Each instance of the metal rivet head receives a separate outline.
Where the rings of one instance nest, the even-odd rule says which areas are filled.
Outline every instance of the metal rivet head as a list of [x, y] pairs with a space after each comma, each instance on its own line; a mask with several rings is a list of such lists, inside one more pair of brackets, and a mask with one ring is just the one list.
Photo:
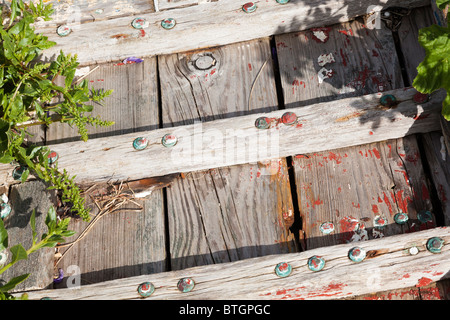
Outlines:
[[373, 222], [374, 226], [374, 227], [378, 228], [382, 228], [387, 225], [388, 222], [386, 218], [382, 216], [379, 215], [375, 217]]
[[0, 266], [2, 266], [7, 262], [8, 258], [9, 255], [7, 250], [3, 250], [5, 251], [0, 252]]
[[425, 103], [429, 101], [429, 95], [427, 94], [425, 94], [418, 92], [413, 96], [413, 101], [418, 104]]
[[363, 248], [357, 247], [353, 247], [355, 248], [350, 249], [348, 253], [348, 255], [349, 259], [355, 262], [360, 262], [364, 260], [366, 256], [366, 252]]
[[256, 3], [252, 2], [249, 2], [247, 3], [242, 6], [242, 10], [247, 13], [251, 13], [255, 11], [256, 11], [257, 7]]
[[280, 277], [286, 277], [290, 275], [292, 271], [292, 266], [289, 264], [285, 262], [283, 262], [276, 265], [275, 270], [276, 275]]
[[58, 27], [56, 32], [57, 32], [58, 35], [62, 37], [68, 36], [71, 32], [72, 30], [69, 26], [65, 25], [62, 25]]
[[154, 293], [155, 289], [154, 285], [150, 282], [145, 282], [139, 285], [137, 290], [139, 295], [142, 297], [148, 297]]
[[319, 271], [323, 269], [325, 265], [325, 261], [322, 257], [318, 256], [313, 256], [309, 258], [307, 264], [309, 269], [313, 271]]
[[142, 29], [148, 27], [149, 24], [147, 20], [143, 18], [139, 17], [133, 20], [131, 24], [133, 28], [138, 29]]
[[195, 283], [193, 279], [189, 278], [183, 278], [179, 280], [177, 284], [178, 290], [184, 293], [186, 293], [192, 291], [195, 285]]
[[0, 218], [6, 218], [11, 212], [11, 206], [7, 203], [1, 203], [0, 206]]
[[432, 253], [440, 253], [442, 248], [444, 245], [444, 240], [441, 238], [437, 237], [433, 237], [428, 240], [426, 244], [427, 249]]
[[48, 156], [48, 162], [50, 165], [56, 163], [56, 162], [59, 158], [59, 156], [57, 152], [53, 151], [51, 151]]
[[422, 210], [424, 211], [420, 211], [417, 215], [418, 220], [422, 223], [426, 223], [431, 222], [433, 221], [431, 212], [430, 211]]
[[333, 232], [335, 228], [333, 223], [331, 222], [325, 222], [321, 224], [319, 228], [322, 233], [325, 234], [329, 234]]
[[170, 147], [172, 147], [176, 145], [178, 140], [177, 137], [171, 134], [167, 134], [163, 136], [162, 141], [162, 145], [169, 148]]
[[23, 174], [27, 168], [28, 167], [22, 166], [18, 166], [14, 168], [12, 175], [13, 179], [19, 181], [21, 180]]
[[408, 215], [406, 213], [400, 212], [394, 216], [394, 220], [396, 223], [401, 225], [406, 223], [409, 219]]
[[396, 105], [397, 105], [397, 100], [394, 95], [389, 94], [382, 96], [380, 99], [380, 104], [383, 106], [388, 107], [392, 107]]
[[161, 26], [165, 29], [171, 29], [176, 26], [176, 21], [172, 18], [168, 18], [161, 21]]
[[283, 114], [281, 118], [282, 123], [286, 125], [294, 125], [297, 121], [297, 117], [295, 113], [291, 112], [287, 112]]
[[289, 2], [291, 0], [276, 0], [277, 3], [281, 4], [285, 4]]
[[139, 150], [141, 150], [145, 149], [148, 145], [148, 140], [146, 138], [142, 137], [138, 137], [133, 141], [133, 145], [134, 149]]
[[271, 126], [270, 125], [271, 120], [269, 118], [265, 117], [259, 117], [261, 118], [256, 119], [255, 123], [255, 127], [259, 129], [267, 129]]
[[414, 246], [413, 246], [409, 248], [408, 253], [411, 255], [416, 255], [420, 252], [419, 251], [418, 247]]

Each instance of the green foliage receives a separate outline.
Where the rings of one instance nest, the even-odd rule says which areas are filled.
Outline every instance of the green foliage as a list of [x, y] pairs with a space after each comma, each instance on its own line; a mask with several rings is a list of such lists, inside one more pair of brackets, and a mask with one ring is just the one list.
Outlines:
[[[80, 191], [66, 171], [60, 173], [57, 168], [49, 165], [46, 157], [49, 151], [41, 147], [29, 146], [25, 143], [25, 138], [28, 133], [27, 128], [31, 125], [50, 125], [54, 122], [66, 123], [71, 126], [76, 126], [83, 142], [88, 139], [87, 125], [98, 126], [110, 126], [113, 122], [104, 121], [88, 114], [93, 110], [93, 103], [99, 104], [113, 92], [109, 90], [90, 90], [86, 79], [80, 83], [74, 82], [75, 73], [78, 65], [77, 56], [66, 55], [61, 51], [57, 58], [50, 63], [35, 62], [43, 50], [50, 48], [56, 44], [41, 34], [36, 34], [32, 25], [38, 17], [48, 20], [53, 11], [51, 4], [45, 5], [42, 0], [36, 5], [32, 2], [28, 4], [20, 0], [13, 0], [8, 14], [9, 22], [0, 16], [0, 155], [0, 163], [8, 163], [15, 161], [28, 168], [22, 176], [22, 181], [26, 180], [28, 174], [32, 173], [49, 183], [55, 188], [63, 190], [63, 200], [73, 202], [72, 211], [77, 213], [85, 220], [89, 220], [89, 213], [84, 207], [84, 201], [80, 196]], [[51, 105], [57, 98], [62, 102]]]
[[[450, 120], [450, 33], [450, 28], [436, 25], [420, 29], [419, 32], [419, 42], [426, 52], [426, 56], [424, 60], [417, 68], [418, 74], [414, 80], [413, 85], [420, 92], [429, 94], [437, 90], [442, 88], [447, 91], [447, 95], [443, 103], [442, 114], [446, 120]], [[436, 1], [440, 9], [444, 9], [450, 2], [449, 0]]]
[[[19, 261], [28, 259], [28, 256], [40, 249], [46, 247], [54, 247], [59, 242], [65, 242], [65, 237], [69, 237], [75, 234], [75, 232], [67, 230], [70, 220], [70, 218], [63, 219], [58, 222], [55, 208], [51, 206], [47, 213], [45, 221], [48, 231], [47, 233], [42, 234], [40, 241], [36, 232], [35, 215], [34, 209], [30, 219], [30, 223], [32, 231], [32, 246], [27, 251], [21, 244], [17, 244], [9, 248], [11, 255], [9, 263], [4, 266], [0, 266], [0, 275]], [[7, 292], [12, 290], [19, 284], [27, 279], [30, 274], [25, 274], [13, 278], [8, 282], [0, 287], [0, 300], [12, 300], [17, 298]], [[0, 251], [8, 250], [8, 234], [6, 229], [2, 220], [0, 220]], [[18, 299], [24, 299], [27, 296], [23, 296]]]

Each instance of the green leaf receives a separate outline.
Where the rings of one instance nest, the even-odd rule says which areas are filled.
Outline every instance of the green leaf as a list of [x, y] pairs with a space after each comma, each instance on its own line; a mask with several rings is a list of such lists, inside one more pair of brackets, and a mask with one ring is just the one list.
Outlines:
[[4, 285], [0, 287], [0, 291], [3, 292], [7, 292], [14, 289], [16, 286], [26, 280], [30, 275], [30, 273], [15, 277], [9, 281], [9, 282]]
[[49, 232], [49, 233], [53, 233], [55, 231], [57, 222], [56, 219], [56, 211], [54, 207], [52, 206], [51, 206], [48, 211], [45, 222], [46, 226], [47, 225]]
[[436, 3], [439, 9], [444, 10], [448, 4], [449, 6], [450, 4], [450, 0], [436, 0]]
[[5, 250], [8, 246], [8, 235], [7, 231], [4, 226], [3, 220], [1, 218], [0, 220], [0, 251], [1, 251]]
[[26, 260], [28, 257], [28, 255], [26, 251], [21, 244], [18, 244], [10, 248], [10, 250], [12, 254], [12, 258], [10, 263], [13, 264], [21, 260]]

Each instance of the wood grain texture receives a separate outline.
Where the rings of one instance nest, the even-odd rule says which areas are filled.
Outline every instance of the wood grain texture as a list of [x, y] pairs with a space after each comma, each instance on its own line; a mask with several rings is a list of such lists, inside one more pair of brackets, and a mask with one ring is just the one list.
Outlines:
[[[279, 120], [286, 110], [282, 110], [259, 114], [242, 116], [195, 124], [122, 135], [118, 136], [93, 139], [86, 142], [70, 142], [51, 146], [60, 156], [58, 161], [60, 169], [64, 168], [76, 176], [75, 182], [84, 183], [114, 180], [137, 180], [148, 177], [165, 175], [172, 173], [197, 171], [247, 163], [270, 160], [292, 155], [318, 152], [338, 148], [358, 145], [402, 137], [420, 132], [429, 132], [437, 130], [440, 126], [439, 121], [443, 92], [436, 92], [426, 104], [418, 105], [411, 101], [416, 91], [410, 88], [391, 91], [400, 102], [395, 109], [385, 110], [379, 107], [380, 94], [376, 94], [291, 109], [299, 118], [299, 123], [294, 126], [285, 126], [274, 119], [272, 128], [268, 130], [259, 130], [255, 128], [255, 119], [262, 116]], [[137, 151], [133, 149], [132, 142], [138, 136], [145, 136], [149, 141], [149, 145], [145, 150]], [[172, 148], [165, 148], [161, 143], [161, 137], [170, 133], [178, 137], [178, 144]], [[2, 165], [0, 169], [0, 174], [10, 180], [11, 165]], [[243, 139], [247, 139], [245, 143], [237, 143]]]
[[[153, 193], [144, 200], [138, 200], [144, 209], [136, 211], [137, 206], [130, 203], [126, 204], [117, 211], [108, 214], [100, 219], [90, 230], [88, 234], [65, 253], [68, 248], [64, 247], [59, 250], [64, 256], [57, 266], [66, 272], [62, 283], [55, 285], [56, 288], [66, 288], [74, 284], [74, 277], [79, 276], [82, 285], [146, 274], [162, 272], [167, 270], [166, 259], [164, 214], [162, 192], [158, 191]], [[72, 219], [68, 229], [76, 231], [75, 235], [67, 239], [66, 243], [75, 240], [89, 224], [79, 219]], [[87, 203], [92, 215], [96, 215], [99, 211], [94, 202], [88, 199]]]
[[[289, 107], [304, 105], [379, 92], [383, 92], [398, 88], [403, 85], [401, 72], [391, 31], [384, 26], [380, 29], [367, 29], [361, 18], [352, 21], [326, 27], [282, 35], [275, 37], [285, 104]], [[321, 62], [323, 55], [330, 56], [328, 63]]]
[[[103, 101], [101, 105], [94, 103], [94, 109], [92, 116], [99, 116], [102, 120], [115, 121], [114, 125], [107, 127], [101, 127], [87, 126], [90, 139], [101, 137], [109, 136], [154, 129], [158, 127], [158, 92], [156, 66], [156, 58], [143, 58], [144, 62], [131, 64], [115, 63], [100, 65], [96, 70], [94, 66], [90, 68], [91, 72], [86, 78], [89, 83], [90, 89], [95, 90], [103, 89], [105, 90], [113, 90], [113, 93]], [[77, 128], [63, 123], [53, 123], [48, 127], [46, 137], [47, 144], [52, 144], [80, 140]]]
[[[263, 255], [291, 252], [296, 250], [293, 236], [287, 228], [293, 223], [293, 211], [286, 163], [285, 159], [277, 159], [271, 173], [270, 162], [265, 165], [255, 163], [184, 174], [185, 178], [177, 181], [167, 190], [170, 240], [171, 266], [174, 270], [200, 265], [233, 261]], [[167, 127], [199, 121], [204, 122], [258, 112], [275, 110], [277, 102], [270, 48], [268, 38], [254, 41], [191, 53], [159, 57], [163, 115], [163, 124]], [[200, 66], [202, 59], [215, 62], [207, 70], [199, 70], [196, 65]]]
[[[238, 0], [212, 2], [208, 4], [170, 10], [170, 16], [178, 22], [173, 30], [166, 30], [161, 27], [161, 21], [167, 18], [167, 13], [163, 11], [139, 15], [148, 20], [149, 26], [142, 32], [131, 27], [131, 23], [135, 15], [116, 19], [73, 25], [77, 28], [68, 37], [59, 37], [55, 32], [55, 28], [39, 28], [38, 32], [43, 33], [58, 44], [44, 53], [43, 60], [58, 54], [61, 49], [67, 53], [78, 54], [79, 60], [82, 64], [92, 64], [120, 60], [130, 56], [142, 56], [166, 54], [211, 47], [266, 37], [271, 35], [297, 31], [315, 27], [321, 27], [324, 23], [329, 24], [347, 21], [357, 16], [366, 14], [370, 5], [380, 5], [379, 1], [340, 0], [336, 1], [327, 0], [317, 1], [313, 3], [302, 0], [293, 0], [283, 6], [274, 1], [259, 2], [257, 11], [251, 14], [243, 12], [242, 7], [243, 3]], [[381, 5], [384, 9], [390, 6], [399, 6], [413, 7], [428, 4], [425, 0], [406, 1], [402, 0], [386, 0]]]
[[[355, 244], [336, 245], [298, 253], [285, 254], [254, 258], [228, 263], [191, 268], [182, 270], [117, 280], [94, 285], [83, 286], [78, 290], [60, 289], [62, 290], [28, 292], [29, 298], [34, 300], [47, 296], [56, 299], [118, 299], [138, 299], [137, 286], [144, 281], [151, 281], [156, 288], [149, 300], [177, 299], [198, 300], [204, 299], [215, 300], [241, 299], [258, 300], [279, 299], [283, 300], [304, 299], [325, 300], [345, 298], [381, 291], [415, 287], [423, 287], [449, 278], [450, 256], [449, 244], [450, 230], [446, 227], [371, 240], [361, 244], [361, 248], [376, 254], [360, 263], [355, 263], [348, 259], [347, 253]], [[424, 247], [427, 240], [435, 236], [443, 238], [445, 244], [440, 254], [432, 254]], [[195, 288], [190, 293], [182, 293], [177, 290], [176, 284], [181, 277], [191, 277], [196, 283]], [[318, 272], [311, 272], [307, 266], [307, 260], [314, 255], [322, 256], [326, 262], [324, 269]], [[275, 265], [283, 261], [290, 263], [293, 268], [292, 274], [286, 278], [278, 278], [274, 272]], [[409, 255], [408, 250], [413, 244], [419, 248], [418, 255]]]

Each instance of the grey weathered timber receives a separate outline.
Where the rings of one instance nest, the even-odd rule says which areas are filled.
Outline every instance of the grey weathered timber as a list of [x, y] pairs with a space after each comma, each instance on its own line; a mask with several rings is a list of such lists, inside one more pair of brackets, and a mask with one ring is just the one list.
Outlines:
[[[3, 220], [8, 233], [8, 243], [10, 248], [20, 243], [27, 250], [31, 248], [32, 244], [32, 232], [30, 220], [33, 210], [35, 210], [36, 232], [39, 240], [43, 234], [49, 232], [45, 223], [48, 210], [54, 205], [55, 201], [54, 195], [49, 191], [44, 183], [39, 181], [31, 181], [18, 185], [12, 186], [9, 195], [9, 202], [12, 208], [10, 215]], [[53, 264], [54, 252], [54, 248], [42, 248], [28, 256], [28, 260], [22, 260], [18, 262], [5, 272], [0, 275], [1, 279], [7, 282], [13, 278], [27, 273], [31, 274], [27, 280], [17, 286], [13, 291], [33, 290], [40, 289], [51, 288], [53, 283], [54, 269]], [[8, 262], [11, 260], [12, 255], [10, 251]]]
[[[261, 257], [221, 264], [204, 266], [175, 271], [116, 280], [87, 286], [82, 286], [78, 289], [45, 290], [28, 293], [30, 299], [39, 299], [45, 297], [62, 300], [89, 299], [139, 299], [137, 288], [141, 282], [150, 281], [155, 285], [155, 292], [147, 300], [177, 299], [184, 300], [217, 299], [221, 300], [236, 299], [264, 300], [275, 299], [289, 300], [298, 299], [337, 299], [368, 294], [379, 291], [416, 287], [423, 287], [437, 281], [441, 281], [449, 278], [450, 259], [450, 227], [445, 227], [371, 240], [360, 244], [367, 254], [366, 259], [359, 263], [352, 262], [347, 255], [354, 244], [345, 244], [319, 248], [302, 252]], [[313, 254], [325, 258], [325, 266], [319, 273], [308, 270], [307, 261]], [[441, 253], [431, 253], [425, 247], [426, 241], [432, 237], [440, 237], [445, 241]], [[288, 262], [294, 270], [288, 278], [280, 278], [275, 275], [274, 268], [279, 262]], [[189, 293], [180, 293], [176, 286], [179, 279], [190, 276], [195, 282], [195, 288]], [[417, 255], [409, 255], [409, 249], [415, 245], [419, 251]]]
[[330, 24], [347, 21], [357, 16], [365, 15], [373, 5], [378, 5], [382, 8], [393, 6], [415, 7], [428, 4], [427, 0], [388, 0], [382, 2], [378, 0], [362, 1], [336, 0], [324, 0], [312, 2], [301, 0], [293, 0], [283, 6], [274, 1], [262, 2], [257, 3], [258, 8], [254, 13], [248, 14], [242, 10], [243, 1], [235, 0], [213, 2], [202, 5], [170, 10], [170, 16], [176, 20], [177, 24], [173, 29], [168, 30], [161, 28], [161, 21], [167, 18], [167, 13], [163, 11], [152, 13], [139, 14], [139, 16], [148, 20], [149, 24], [147, 28], [139, 30], [133, 28], [130, 23], [138, 15], [133, 15], [114, 19], [81, 24], [76, 23], [68, 24], [75, 28], [67, 37], [59, 37], [56, 33], [54, 27], [48, 27], [38, 28], [38, 32], [44, 33], [51, 40], [57, 42], [57, 46], [45, 51], [43, 58], [47, 59], [58, 53], [62, 49], [67, 53], [78, 54], [79, 60], [82, 64], [91, 64], [121, 60], [130, 56], [141, 56], [167, 54], [217, 46], [260, 38], [283, 33], [299, 31], [321, 26], [325, 23]]
[[[228, 262], [263, 255], [292, 252], [296, 250], [293, 235], [288, 229], [293, 221], [293, 210], [286, 161], [278, 158], [274, 164], [276, 169], [270, 172], [270, 162], [264, 165], [256, 163], [246, 164], [201, 172], [186, 172], [183, 178], [176, 181], [167, 191], [170, 249], [172, 270], [176, 270], [206, 264]], [[183, 124], [191, 124], [195, 121], [208, 121], [264, 111], [276, 110], [277, 101], [270, 47], [268, 38], [259, 40], [189, 53], [164, 56], [158, 57], [161, 80], [162, 118], [165, 128]], [[171, 165], [171, 156], [166, 154], [165, 162]], [[181, 161], [189, 160], [182, 156]], [[179, 170], [178, 166], [174, 164], [174, 169]], [[180, 147], [184, 143], [180, 140]]]
[[[386, 110], [379, 105], [380, 93], [331, 102], [327, 102], [291, 109], [298, 116], [299, 122], [291, 127], [278, 122], [286, 110], [282, 110], [188, 125], [109, 137], [93, 139], [86, 142], [70, 142], [51, 146], [59, 155], [59, 168], [64, 168], [75, 175], [77, 183], [116, 180], [136, 180], [147, 177], [160, 176], [172, 173], [197, 171], [247, 163], [253, 163], [298, 154], [304, 154], [398, 138], [420, 132], [429, 132], [437, 130], [440, 126], [439, 121], [443, 92], [439, 91], [432, 95], [430, 101], [422, 105], [418, 105], [411, 100], [416, 92], [412, 87], [386, 92], [395, 95], [400, 103], [394, 108]], [[271, 129], [263, 130], [255, 128], [255, 120], [262, 116], [273, 119]], [[149, 141], [148, 148], [140, 151], [134, 150], [132, 146], [133, 140], [139, 136], [146, 137]], [[172, 134], [178, 137], [178, 143], [172, 148], [162, 147], [161, 140], [165, 134]], [[2, 165], [0, 172], [5, 181], [11, 180], [11, 165]], [[244, 139], [247, 143], [239, 143]]]
[[[422, 168], [418, 149], [414, 136], [368, 144], [361, 140], [358, 146], [336, 149], [338, 144], [324, 152], [295, 155], [293, 164], [295, 171], [298, 196], [306, 248], [372, 239], [410, 231], [425, 227], [415, 220], [417, 212], [431, 209], [428, 188]], [[360, 18], [352, 21], [325, 28], [277, 36], [276, 40], [284, 98], [286, 106], [307, 105], [312, 103], [340, 99], [346, 97], [377, 92], [381, 96], [385, 91], [403, 87], [403, 80], [392, 34], [382, 23], [381, 28], [368, 29]], [[394, 215], [400, 211], [407, 212], [411, 220], [407, 226], [396, 225], [393, 220]], [[334, 231], [328, 236], [320, 230], [320, 225], [328, 222], [334, 223]], [[361, 115], [357, 112], [335, 120], [344, 122]], [[374, 220], [380, 216], [389, 226], [376, 227]], [[375, 129], [379, 123], [377, 119], [372, 122]], [[370, 131], [368, 135], [377, 135], [377, 131]], [[341, 132], [335, 131], [339, 138], [343, 137]], [[396, 125], [394, 118], [390, 126]], [[318, 37], [321, 31], [324, 37]]]

